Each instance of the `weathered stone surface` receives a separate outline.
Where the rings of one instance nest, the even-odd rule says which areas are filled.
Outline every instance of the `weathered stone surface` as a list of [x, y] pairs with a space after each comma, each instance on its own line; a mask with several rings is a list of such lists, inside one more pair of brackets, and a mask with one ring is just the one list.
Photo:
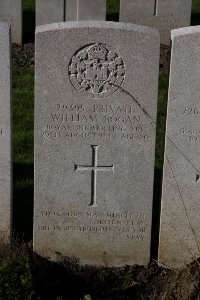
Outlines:
[[106, 0], [78, 0], [78, 20], [106, 20]]
[[158, 30], [130, 24], [90, 21], [92, 22], [69, 22], [38, 27], [36, 34], [36, 91], [35, 114], [35, 197], [34, 226], [34, 250], [42, 256], [58, 259], [56, 253], [66, 256], [77, 256], [81, 263], [112, 265], [118, 266], [126, 264], [144, 264], [149, 263], [152, 211], [156, 110], [160, 44]]
[[1, 39], [0, 48], [0, 112], [0, 221], [0, 241], [8, 242], [11, 230], [11, 174], [11, 110], [11, 88], [10, 55], [10, 26], [4, 23], [0, 23], [0, 41]]
[[65, 6], [65, 21], [74, 21], [78, 20], [78, 0], [64, 0], [66, 1]]
[[192, 256], [200, 257], [199, 245], [200, 239], [200, 224], [199, 220], [200, 204], [199, 198], [200, 192], [200, 183], [199, 179], [200, 173], [200, 157], [199, 153], [200, 131], [200, 63], [200, 27], [192, 27], [172, 31], [172, 53], [170, 83], [168, 106], [167, 126], [164, 171], [162, 201], [161, 224], [159, 258], [160, 262], [173, 267], [182, 267], [183, 265], [192, 261]]
[[37, 26], [42, 25], [65, 21], [91, 20], [106, 20], [106, 0], [47, 0], [37, 0], [36, 5], [36, 22]]
[[172, 29], [189, 26], [190, 25], [192, 0], [188, 0], [140, 0], [120, 0], [120, 21], [124, 22], [128, 22], [155, 27], [155, 28], [159, 29], [161, 37], [161, 44], [170, 45], [171, 38], [170, 35]]
[[12, 41], [13, 43], [22, 44], [22, 5], [21, 0], [0, 0], [0, 21], [3, 22], [10, 24], [11, 24], [12, 34]]
[[59, 22], [63, 22], [64, 20], [64, 7], [65, 9], [64, 1], [66, 0], [37, 0], [36, 3], [36, 24], [37, 26], [42, 25]]

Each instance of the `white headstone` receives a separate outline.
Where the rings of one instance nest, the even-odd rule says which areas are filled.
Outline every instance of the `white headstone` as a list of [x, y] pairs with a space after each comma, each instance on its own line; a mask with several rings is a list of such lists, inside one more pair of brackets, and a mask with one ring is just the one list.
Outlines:
[[170, 41], [171, 39], [170, 34], [172, 29], [189, 26], [190, 25], [191, 13], [192, 0], [120, 0], [120, 22], [129, 22], [154, 27], [160, 30], [161, 40], [161, 44], [170, 45]]
[[36, 24], [37, 26], [42, 25], [53, 23], [62, 22], [64, 21], [64, 18], [65, 0], [37, 0], [36, 3]]
[[66, 6], [65, 4], [66, 9], [65, 18], [66, 21], [90, 20], [106, 20], [106, 0], [66, 0]]
[[11, 33], [13, 43], [22, 44], [22, 4], [21, 0], [0, 0], [0, 21], [3, 22], [7, 23], [11, 25], [12, 35]]
[[65, 4], [65, 21], [74, 21], [78, 20], [78, 0], [64, 0], [66, 1]]
[[66, 21], [91, 20], [106, 20], [106, 0], [47, 0], [37, 0], [36, 5], [36, 26], [42, 25], [59, 22]]
[[106, 0], [77, 0], [78, 2], [78, 20], [103, 20], [101, 21], [106, 20]]
[[41, 255], [56, 260], [56, 253], [66, 256], [79, 258], [81, 263], [106, 265], [147, 264], [150, 258], [150, 251], [155, 141], [155, 132], [160, 44], [158, 30], [135, 25], [109, 22], [94, 22], [69, 22], [38, 27], [36, 34], [36, 90], [35, 113], [35, 197], [34, 226], [34, 250]]
[[11, 178], [12, 174], [11, 169], [11, 83], [10, 46], [10, 26], [4, 23], [0, 23], [0, 41], [1, 39], [0, 48], [0, 241], [8, 242], [11, 232], [11, 184], [12, 180]]
[[200, 257], [200, 224], [199, 220], [200, 210], [200, 136], [200, 38], [200, 26], [180, 29], [172, 31], [172, 53], [168, 110], [164, 169], [162, 202], [159, 261], [169, 266], [176, 267], [181, 267], [192, 261], [192, 256]]

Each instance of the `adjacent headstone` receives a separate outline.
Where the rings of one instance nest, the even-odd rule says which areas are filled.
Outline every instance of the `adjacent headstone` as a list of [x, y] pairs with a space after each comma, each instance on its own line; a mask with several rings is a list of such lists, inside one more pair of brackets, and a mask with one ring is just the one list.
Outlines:
[[59, 22], [67, 21], [90, 20], [106, 20], [106, 0], [47, 0], [37, 0], [36, 5], [36, 26], [42, 25]]
[[160, 30], [161, 40], [161, 44], [170, 45], [170, 41], [171, 39], [170, 35], [172, 29], [189, 26], [190, 25], [191, 13], [192, 0], [133, 0], [120, 0], [120, 22], [129, 22], [154, 27]]
[[161, 224], [159, 254], [159, 261], [169, 266], [176, 267], [182, 267], [183, 265], [192, 261], [192, 256], [200, 257], [200, 224], [199, 220], [200, 208], [200, 203], [199, 199], [200, 191], [200, 149], [199, 145], [200, 141], [200, 61], [200, 26], [196, 27], [191, 27], [172, 31], [172, 53], [170, 83], [168, 107], [165, 156], [162, 199]]
[[65, 0], [65, 21], [74, 21], [78, 20], [78, 0]]
[[65, 4], [65, 0], [37, 0], [36, 3], [36, 24], [37, 26], [42, 25], [53, 23], [62, 22], [64, 21], [64, 14]]
[[90, 21], [92, 22], [69, 22], [38, 27], [36, 33], [36, 91], [35, 114], [35, 197], [34, 226], [34, 249], [38, 254], [56, 260], [59, 255], [79, 258], [81, 263], [120, 266], [126, 264], [148, 264], [150, 257], [150, 251], [154, 162], [156, 109], [157, 99], [160, 44], [158, 30], [130, 24]]
[[106, 0], [77, 0], [78, 2], [78, 20], [106, 20]]
[[22, 5], [21, 0], [0, 0], [0, 21], [3, 22], [7, 23], [11, 25], [12, 35], [11, 33], [13, 43], [22, 44]]
[[10, 237], [11, 231], [11, 178], [11, 113], [11, 78], [10, 51], [10, 26], [4, 23], [0, 23], [0, 41], [1, 39], [0, 48], [0, 221], [0, 242], [8, 242]]

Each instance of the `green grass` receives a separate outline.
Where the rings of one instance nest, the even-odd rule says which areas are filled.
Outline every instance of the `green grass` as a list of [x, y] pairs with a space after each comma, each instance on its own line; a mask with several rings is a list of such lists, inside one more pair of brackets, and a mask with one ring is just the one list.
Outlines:
[[[33, 202], [33, 158], [34, 140], [33, 136], [34, 124], [34, 72], [33, 68], [19, 68], [15, 67], [13, 70], [13, 129], [14, 176], [14, 226], [17, 234], [24, 235], [24, 238], [31, 238], [32, 234], [32, 224]], [[158, 103], [157, 136], [156, 159], [156, 169], [161, 171], [163, 162], [163, 153], [166, 109], [168, 80], [168, 74], [163, 71], [160, 74]]]
[[198, 0], [193, 0], [192, 11], [194, 13], [200, 13], [200, 1]]
[[22, 0], [23, 8], [25, 10], [34, 11], [35, 9], [35, 0]]
[[24, 238], [31, 238], [32, 232], [33, 195], [33, 161], [34, 139], [33, 135], [34, 129], [34, 77], [34, 68], [20, 68], [14, 67], [13, 70], [13, 149], [14, 171], [14, 194], [13, 192], [14, 203], [13, 207], [14, 211], [14, 225], [16, 233], [21, 235], [25, 235]]
[[118, 21], [119, 19], [119, 12], [120, 4], [120, 0], [108, 0], [107, 3], [107, 18], [105, 18], [109, 21]]
[[[32, 239], [33, 215], [33, 159], [34, 139], [33, 135], [34, 127], [34, 70], [32, 67], [28, 68], [23, 68], [13, 67], [13, 149], [14, 171], [14, 191], [13, 196], [14, 202], [13, 206], [14, 214], [14, 219], [13, 221], [15, 233], [26, 239]], [[32, 288], [31, 272], [30, 268], [28, 255], [26, 250], [16, 247], [12, 249], [4, 248], [0, 247], [0, 299], [29, 299]], [[159, 82], [158, 109], [157, 126], [156, 147], [155, 180], [154, 199], [156, 199], [155, 203], [153, 220], [155, 224], [158, 224], [162, 169], [163, 161], [164, 139], [166, 112], [168, 83], [168, 73], [161, 70]], [[25, 41], [33, 41], [34, 35], [34, 22], [35, 0], [23, 0], [24, 18], [24, 27]], [[107, 4], [109, 12], [107, 16], [107, 20], [118, 20], [119, 6], [119, 0], [108, 0]], [[200, 0], [193, 0], [193, 14], [200, 14]], [[85, 295], [84, 300], [91, 298]]]
[[[14, 226], [17, 233], [26, 235], [25, 237], [31, 238], [32, 232], [33, 195], [33, 153], [34, 145], [33, 136], [34, 114], [33, 110], [34, 104], [34, 68], [20, 68], [14, 67], [13, 72], [13, 136], [14, 180]], [[156, 154], [156, 160], [155, 167], [161, 178], [161, 173], [163, 162], [163, 155], [164, 139], [167, 97], [168, 81], [168, 74], [162, 71], [160, 74], [159, 88], [158, 107]], [[24, 18], [24, 29], [25, 41], [33, 41], [34, 37], [34, 22], [35, 0], [23, 0]], [[118, 20], [119, 14], [119, 0], [108, 0], [107, 5], [108, 9], [107, 20]], [[198, 21], [198, 12], [200, 15], [200, 0], [193, 0], [193, 15], [195, 12]]]
[[35, 0], [22, 0], [23, 8], [23, 39], [24, 43], [26, 43], [33, 42], [35, 33], [34, 34], [35, 28]]
[[0, 245], [0, 299], [4, 300], [18, 300], [22, 299], [27, 300], [32, 298], [30, 296], [32, 291], [32, 279], [31, 272], [29, 264], [28, 250], [24, 246], [20, 246], [18, 243], [14, 243], [12, 247]]
[[16, 163], [32, 163], [33, 159], [33, 107], [34, 95], [33, 91], [34, 81], [34, 73], [33, 68], [21, 69], [15, 67], [13, 71], [13, 117], [14, 126], [13, 129], [13, 147], [15, 155], [14, 154], [14, 159]]
[[157, 125], [156, 146], [156, 156], [155, 167], [158, 171], [162, 169], [164, 153], [164, 152], [165, 129], [166, 111], [167, 107], [168, 87], [168, 74], [165, 70], [160, 72], [159, 85], [158, 103], [157, 112]]

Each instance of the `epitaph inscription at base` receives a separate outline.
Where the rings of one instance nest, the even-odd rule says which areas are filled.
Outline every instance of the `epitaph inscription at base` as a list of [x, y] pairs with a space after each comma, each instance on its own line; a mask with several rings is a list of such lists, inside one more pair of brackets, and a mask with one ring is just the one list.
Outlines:
[[35, 201], [34, 224], [34, 250], [41, 255], [56, 260], [60, 256], [75, 256], [83, 263], [104, 265], [145, 264], [149, 262], [150, 250], [155, 138], [155, 129], [156, 111], [159, 58], [159, 36], [156, 30], [140, 26], [101, 22], [71, 22], [38, 27], [36, 35], [36, 75], [35, 132]]

